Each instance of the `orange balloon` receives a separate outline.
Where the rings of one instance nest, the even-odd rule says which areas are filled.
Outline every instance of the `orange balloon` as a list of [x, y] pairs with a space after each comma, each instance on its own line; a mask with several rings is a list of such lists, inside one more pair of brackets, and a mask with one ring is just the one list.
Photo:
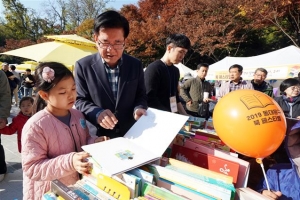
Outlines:
[[286, 124], [285, 117], [279, 105], [272, 98], [265, 94], [254, 90], [238, 90], [229, 93], [219, 100], [215, 107], [213, 114], [213, 124], [217, 134], [224, 143], [234, 150], [246, 156], [257, 158], [264, 158], [272, 154], [280, 145], [285, 137], [286, 129]]

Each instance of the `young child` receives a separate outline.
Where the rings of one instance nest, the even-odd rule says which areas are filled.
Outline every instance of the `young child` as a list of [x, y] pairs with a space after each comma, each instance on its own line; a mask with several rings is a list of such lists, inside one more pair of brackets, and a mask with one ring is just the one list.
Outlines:
[[32, 97], [23, 97], [20, 102], [20, 111], [18, 115], [12, 119], [12, 123], [2, 129], [0, 129], [0, 134], [9, 135], [13, 135], [16, 131], [17, 133], [18, 150], [21, 154], [21, 136], [23, 127], [32, 114], [32, 109], [33, 103], [34, 101]]
[[46, 62], [40, 64], [35, 71], [35, 75], [37, 95], [33, 107], [33, 116], [28, 120], [23, 129], [22, 136], [22, 158], [23, 180], [23, 199], [41, 199], [43, 194], [50, 190], [50, 184], [52, 180], [58, 179], [66, 185], [74, 184], [79, 178], [79, 174], [87, 174], [91, 166], [86, 160], [89, 156], [87, 152], [82, 152], [81, 146], [86, 144], [95, 142], [95, 138], [90, 137], [83, 114], [77, 110], [71, 109], [76, 99], [76, 89], [73, 74], [63, 64], [54, 62]]

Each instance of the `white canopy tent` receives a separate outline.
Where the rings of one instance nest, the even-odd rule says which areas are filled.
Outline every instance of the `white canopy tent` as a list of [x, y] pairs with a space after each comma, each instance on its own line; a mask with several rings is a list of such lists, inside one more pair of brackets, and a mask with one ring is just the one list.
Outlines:
[[181, 63], [177, 63], [179, 64], [174, 64], [174, 66], [175, 66], [179, 69], [180, 73], [180, 77], [184, 77], [185, 74], [189, 73], [194, 77], [198, 76], [197, 75], [197, 74], [198, 73], [193, 70], [189, 68], [183, 64]]
[[255, 70], [260, 67], [265, 68], [268, 72], [267, 79], [284, 79], [292, 77], [296, 77], [300, 71], [300, 49], [292, 45], [275, 51], [257, 56], [249, 57], [226, 57], [220, 61], [210, 65], [208, 74], [206, 78], [208, 80], [228, 80], [229, 78], [228, 70], [231, 65], [238, 64], [244, 67], [242, 78], [248, 80], [253, 79], [253, 75]]

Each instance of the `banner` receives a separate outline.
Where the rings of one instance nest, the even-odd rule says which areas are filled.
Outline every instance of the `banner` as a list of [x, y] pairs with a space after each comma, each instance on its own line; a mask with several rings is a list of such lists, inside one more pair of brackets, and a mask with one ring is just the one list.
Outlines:
[[[298, 77], [298, 73], [300, 72], [300, 64], [294, 64], [296, 65], [278, 66], [264, 68], [268, 71], [267, 80], [274, 79], [285, 79], [289, 78]], [[229, 71], [212, 71], [211, 73], [209, 70], [206, 79], [209, 80], [229, 80]], [[249, 68], [243, 70], [242, 77], [245, 80], [251, 80], [253, 79], [254, 73], [257, 68]]]

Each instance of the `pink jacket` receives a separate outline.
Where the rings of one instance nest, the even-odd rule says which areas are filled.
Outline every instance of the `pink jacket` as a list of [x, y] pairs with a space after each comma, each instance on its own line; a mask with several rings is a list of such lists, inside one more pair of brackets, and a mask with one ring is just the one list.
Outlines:
[[23, 200], [35, 200], [42, 199], [43, 194], [50, 190], [50, 181], [53, 180], [58, 179], [65, 184], [68, 185], [74, 184], [80, 177], [74, 168], [72, 162], [72, 158], [75, 153], [75, 142], [77, 147], [78, 151], [82, 151], [81, 146], [93, 142], [95, 138], [90, 137], [84, 116], [81, 112], [74, 109], [70, 109], [71, 115], [70, 124], [70, 128], [55, 117], [45, 108], [34, 115], [27, 121], [23, 128], [22, 135], [22, 157], [23, 179]]

